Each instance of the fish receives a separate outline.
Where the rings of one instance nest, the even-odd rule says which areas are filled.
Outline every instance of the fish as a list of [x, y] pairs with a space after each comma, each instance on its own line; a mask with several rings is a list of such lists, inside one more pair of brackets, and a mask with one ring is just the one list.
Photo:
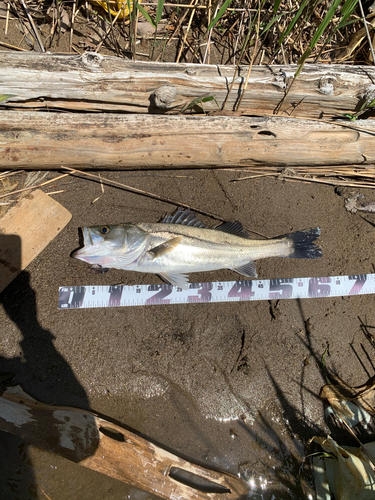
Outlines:
[[127, 222], [122, 224], [82, 227], [84, 246], [72, 254], [73, 257], [100, 268], [111, 268], [158, 274], [166, 282], [184, 289], [188, 288], [189, 279], [188, 274], [194, 272], [214, 271], [221, 269], [231, 269], [244, 276], [251, 278], [257, 278], [255, 260], [274, 257], [303, 258], [307, 259], [321, 257], [322, 253], [321, 248], [314, 243], [320, 234], [320, 228], [309, 229], [266, 240], [253, 240], [240, 222], [226, 222], [212, 228], [203, 223], [190, 209], [179, 208], [174, 214], [165, 216], [160, 223], [135, 223]]

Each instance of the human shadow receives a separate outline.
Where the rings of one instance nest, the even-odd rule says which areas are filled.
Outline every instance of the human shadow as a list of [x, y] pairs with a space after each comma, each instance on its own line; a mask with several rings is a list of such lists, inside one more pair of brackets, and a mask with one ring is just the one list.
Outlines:
[[[21, 271], [21, 239], [14, 235], [0, 235], [0, 284], [9, 281], [9, 275], [18, 275], [0, 294], [0, 303], [6, 316], [16, 325], [23, 339], [19, 343], [20, 355], [9, 358], [0, 354], [0, 395], [11, 379], [11, 385], [20, 385], [25, 392], [39, 401], [50, 404], [75, 406], [84, 409], [89, 409], [88, 397], [65, 358], [58, 352], [54, 345], [55, 337], [50, 331], [42, 327], [38, 320], [36, 294], [30, 284], [30, 274], [26, 271]], [[19, 437], [0, 430], [0, 498], [10, 500], [22, 498], [24, 500], [39, 498], [32, 465], [28, 451], [28, 444]], [[85, 446], [89, 443], [85, 442], [76, 461], [72, 455], [65, 457], [77, 462], [81, 459], [93, 453], [99, 440], [94, 437], [85, 451]], [[7, 335], [4, 325], [6, 319], [3, 315], [0, 344], [5, 344]], [[49, 430], [55, 436], [58, 443], [58, 426]], [[87, 422], [92, 436], [93, 422]], [[0, 428], [1, 430], [2, 417], [0, 412]]]

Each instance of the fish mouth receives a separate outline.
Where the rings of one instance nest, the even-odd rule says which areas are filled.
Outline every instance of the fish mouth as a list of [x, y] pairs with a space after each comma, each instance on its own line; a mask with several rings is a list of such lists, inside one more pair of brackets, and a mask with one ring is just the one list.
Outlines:
[[[80, 227], [81, 231], [82, 237], [80, 237], [80, 243], [83, 244], [83, 247], [78, 249], [71, 254], [71, 257], [78, 259], [80, 259], [85, 256], [89, 256], [90, 250], [92, 250], [94, 246], [89, 228], [85, 227], [81, 228]], [[83, 242], [81, 241], [83, 237]]]

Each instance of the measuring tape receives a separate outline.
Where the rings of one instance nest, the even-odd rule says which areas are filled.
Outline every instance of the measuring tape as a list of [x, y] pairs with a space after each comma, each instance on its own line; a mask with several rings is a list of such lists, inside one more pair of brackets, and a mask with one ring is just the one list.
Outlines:
[[136, 306], [170, 304], [203, 303], [247, 301], [329, 297], [370, 294], [375, 294], [375, 274], [362, 274], [359, 275], [305, 278], [230, 281], [224, 282], [190, 283], [187, 290], [166, 284], [125, 286], [121, 285], [109, 286], [71, 286], [59, 288], [59, 309]]

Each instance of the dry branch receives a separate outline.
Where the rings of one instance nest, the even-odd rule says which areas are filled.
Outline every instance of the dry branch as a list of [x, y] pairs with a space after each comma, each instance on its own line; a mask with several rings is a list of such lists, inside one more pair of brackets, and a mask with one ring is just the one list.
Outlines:
[[[3, 51], [0, 55], [0, 65], [3, 69], [0, 84], [0, 94], [11, 94], [16, 95], [2, 105], [32, 109], [60, 109], [80, 111], [104, 111], [140, 113], [157, 112], [175, 112], [195, 99], [210, 95], [215, 97], [220, 107], [228, 93], [228, 87], [233, 78], [234, 66], [228, 66], [142, 62], [134, 62], [114, 57], [104, 57], [95, 53], [86, 53], [81, 56], [65, 56], [50, 54], [22, 54]], [[294, 83], [283, 104], [284, 116], [324, 118], [357, 111], [366, 98], [374, 94], [375, 69], [368, 66], [330, 65], [305, 65], [303, 71]], [[247, 89], [243, 98], [240, 110], [243, 114], [263, 116], [272, 114], [282, 98], [295, 73], [296, 65], [279, 66], [253, 66]], [[240, 66], [226, 108], [233, 109], [244, 87], [248, 66]], [[214, 111], [218, 109], [213, 100], [204, 104], [206, 111]]]
[[93, 168], [116, 169], [230, 167], [242, 166], [347, 165], [370, 164], [375, 161], [375, 123], [371, 120], [359, 120], [353, 123], [333, 124], [324, 122], [275, 117], [271, 118], [255, 118], [216, 116], [180, 116], [62, 113], [41, 113], [22, 111], [2, 111], [0, 115], [0, 166], [5, 170], [24, 168], [33, 169], [58, 169], [61, 165], [88, 169]]

